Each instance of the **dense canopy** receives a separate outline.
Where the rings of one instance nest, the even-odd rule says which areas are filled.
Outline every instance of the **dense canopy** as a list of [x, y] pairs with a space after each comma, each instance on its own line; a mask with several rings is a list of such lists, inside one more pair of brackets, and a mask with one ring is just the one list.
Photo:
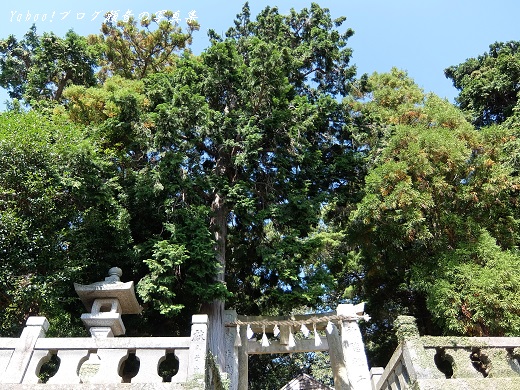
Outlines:
[[[222, 37], [210, 30], [211, 45], [197, 56], [189, 48], [196, 22], [183, 31], [168, 12], [162, 21], [104, 23], [99, 35], [83, 37], [70, 30], [63, 38], [31, 28], [21, 40], [13, 36], [0, 40], [0, 84], [10, 94], [9, 112], [0, 113], [0, 336], [17, 334], [28, 315], [47, 315], [55, 335], [76, 335], [84, 332], [78, 320], [81, 309], [72, 290], [73, 282], [91, 283], [102, 279], [112, 265], [124, 268], [123, 280], [135, 280], [144, 315], [129, 320], [128, 331], [138, 335], [185, 335], [191, 314], [208, 312], [212, 324], [210, 336], [212, 351], [221, 350], [221, 310], [234, 307], [242, 315], [281, 315], [331, 310], [341, 303], [365, 302], [372, 321], [362, 326], [371, 365], [385, 365], [395, 346], [392, 323], [399, 314], [415, 315], [423, 333], [477, 336], [520, 336], [519, 225], [518, 65], [518, 42], [493, 43], [488, 52], [444, 71], [460, 92], [456, 106], [432, 94], [425, 94], [404, 71], [394, 68], [385, 73], [357, 75], [348, 41], [354, 31], [344, 26], [346, 18], [333, 16], [317, 4], [285, 14], [270, 6], [253, 18], [246, 3], [230, 29]], [[292, 358], [251, 357], [250, 389], [279, 388], [301, 369], [331, 383], [325, 356], [309, 355]], [[267, 380], [259, 373], [266, 364], [274, 374]]]

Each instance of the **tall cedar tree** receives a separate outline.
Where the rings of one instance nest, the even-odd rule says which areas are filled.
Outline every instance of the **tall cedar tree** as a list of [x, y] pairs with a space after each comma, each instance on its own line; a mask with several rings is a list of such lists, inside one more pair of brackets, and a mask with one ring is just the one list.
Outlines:
[[[332, 191], [352, 185], [348, 180], [339, 180], [353, 174], [355, 160], [344, 156], [352, 154], [350, 138], [343, 130], [345, 120], [336, 97], [347, 94], [355, 69], [349, 65], [351, 51], [345, 46], [352, 30], [340, 33], [335, 29], [343, 23], [344, 18], [333, 20], [328, 11], [315, 4], [299, 12], [292, 10], [289, 15], [280, 15], [277, 8], [265, 8], [253, 22], [247, 3], [224, 39], [211, 32], [212, 44], [200, 57], [185, 55], [176, 65], [171, 74], [154, 74], [145, 80], [147, 96], [151, 105], [150, 123], [154, 123], [155, 146], [158, 157], [158, 184], [167, 191], [172, 180], [182, 184], [174, 186], [178, 192], [168, 194], [170, 210], [188, 209], [201, 205], [209, 210], [207, 226], [214, 240], [218, 272], [215, 278], [234, 295], [227, 303], [243, 314], [256, 314], [302, 306], [319, 307], [328, 287], [334, 285], [334, 276], [329, 273], [329, 265], [315, 255], [327, 240], [319, 232], [323, 204], [327, 203]], [[225, 303], [221, 294], [202, 308], [210, 315], [210, 347], [223, 365], [222, 316]]]

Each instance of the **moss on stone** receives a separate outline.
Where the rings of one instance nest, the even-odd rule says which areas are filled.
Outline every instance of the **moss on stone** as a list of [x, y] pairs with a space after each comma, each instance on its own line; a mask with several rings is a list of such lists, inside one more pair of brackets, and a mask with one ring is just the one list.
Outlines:
[[420, 337], [419, 331], [416, 324], [416, 319], [412, 316], [398, 316], [394, 323], [395, 330], [398, 341], [402, 342], [409, 339], [415, 339]]

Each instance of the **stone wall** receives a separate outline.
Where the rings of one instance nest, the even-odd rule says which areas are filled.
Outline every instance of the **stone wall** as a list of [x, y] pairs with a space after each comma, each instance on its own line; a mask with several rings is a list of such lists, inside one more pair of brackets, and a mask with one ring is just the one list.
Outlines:
[[[67, 389], [204, 389], [207, 370], [207, 315], [193, 315], [191, 335], [187, 337], [165, 337], [143, 338], [116, 337], [102, 338], [46, 338], [45, 333], [49, 325], [45, 317], [30, 317], [20, 338], [0, 338], [0, 388], [5, 389], [33, 389], [42, 388], [54, 390]], [[159, 366], [168, 356], [173, 357], [178, 361], [178, 370], [167, 383], [159, 374]], [[42, 383], [41, 371], [43, 366], [52, 359], [60, 361], [58, 368], [46, 382]], [[135, 371], [125, 375], [123, 369], [125, 363], [131, 356], [137, 362]]]
[[374, 390], [405, 389], [425, 390], [442, 389], [482, 389], [499, 388], [505, 390], [520, 389], [520, 337], [444, 337], [420, 336], [413, 317], [402, 316], [396, 323], [396, 331], [400, 343], [385, 369], [372, 368], [372, 381]]

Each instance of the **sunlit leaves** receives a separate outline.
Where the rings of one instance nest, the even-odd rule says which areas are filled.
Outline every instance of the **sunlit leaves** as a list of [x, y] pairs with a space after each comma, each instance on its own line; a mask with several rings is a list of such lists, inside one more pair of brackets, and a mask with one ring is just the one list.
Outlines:
[[510, 41], [505, 43], [499, 42], [490, 45], [489, 51], [475, 58], [470, 58], [458, 65], [449, 67], [445, 71], [446, 76], [453, 81], [453, 85], [460, 91], [459, 95], [456, 99], [462, 109], [469, 114], [473, 123], [479, 127], [485, 126], [495, 123], [501, 123], [515, 114], [520, 88], [520, 62], [519, 41]]
[[178, 55], [191, 44], [192, 33], [200, 28], [197, 22], [189, 22], [187, 31], [183, 32], [176, 21], [173, 12], [169, 11], [164, 13], [164, 18], [159, 19], [154, 15], [148, 19], [141, 21], [135, 20], [132, 16], [129, 20], [107, 21], [103, 24], [101, 29], [102, 35], [89, 37], [90, 43], [97, 46], [101, 56], [101, 69], [98, 75], [102, 81], [113, 75], [118, 75], [128, 79], [142, 79], [147, 75], [167, 70], [174, 66], [175, 61]]
[[23, 99], [26, 103], [36, 104], [44, 100], [61, 101], [63, 91], [66, 86], [71, 84], [91, 86], [95, 84], [94, 69], [96, 62], [96, 54], [87, 44], [87, 39], [69, 30], [63, 39], [51, 32], [38, 36], [34, 25], [22, 40], [18, 41], [12, 36], [0, 42], [0, 85], [8, 89], [10, 97], [19, 100]]
[[455, 251], [445, 254], [440, 263], [440, 267], [435, 273], [435, 277], [428, 286], [428, 293], [427, 304], [434, 317], [441, 325], [446, 334], [461, 334], [475, 336], [515, 336], [520, 334], [520, 279], [517, 271], [520, 264], [520, 257], [516, 251], [502, 250], [488, 232], [483, 230], [474, 242], [467, 244], [461, 244]]
[[[52, 122], [32, 112], [27, 114], [4, 113], [0, 118], [0, 231], [1, 257], [0, 278], [2, 294], [1, 300], [0, 333], [9, 333], [17, 330], [27, 315], [48, 315], [64, 319], [68, 310], [76, 311], [72, 301], [72, 283], [98, 274], [100, 267], [102, 274], [118, 259], [126, 257], [130, 238], [127, 229], [127, 214], [121, 206], [117, 197], [119, 189], [116, 181], [111, 178], [110, 165], [100, 159], [94, 147], [84, 137], [78, 129], [68, 124]], [[71, 327], [67, 332], [75, 332]]]

